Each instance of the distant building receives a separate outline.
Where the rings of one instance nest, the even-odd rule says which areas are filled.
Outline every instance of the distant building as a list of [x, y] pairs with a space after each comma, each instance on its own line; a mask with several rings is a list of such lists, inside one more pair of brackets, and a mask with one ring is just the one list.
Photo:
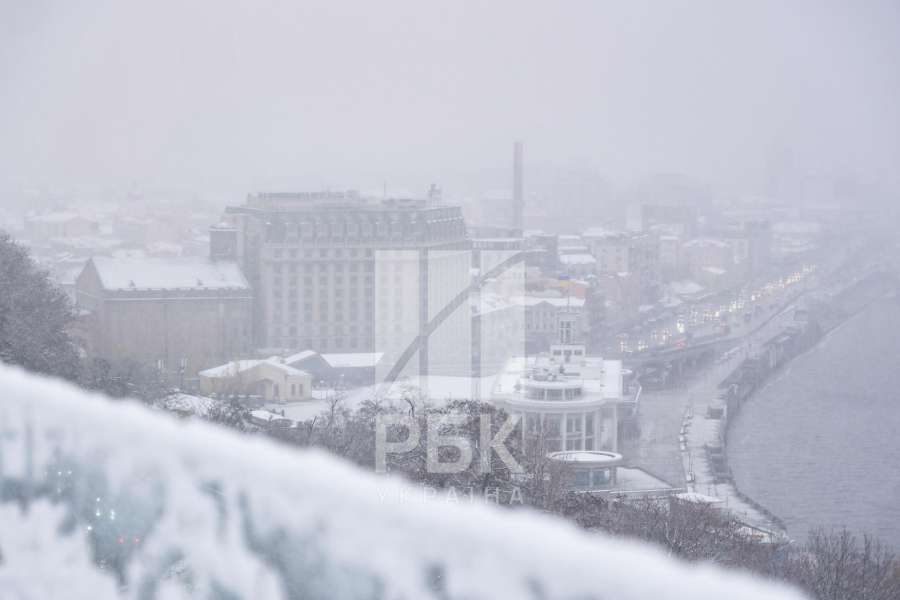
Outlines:
[[551, 345], [561, 343], [571, 344], [584, 342], [588, 325], [584, 309], [586, 299], [575, 297], [553, 297], [523, 296], [514, 300], [524, 305], [524, 319], [527, 353], [532, 354], [549, 351]]
[[510, 360], [505, 371], [495, 380], [492, 396], [493, 403], [522, 419], [524, 440], [538, 440], [547, 453], [565, 450], [603, 450], [616, 451], [618, 446], [618, 421], [619, 405], [633, 401], [624, 384], [621, 361], [586, 356], [584, 345], [554, 345], [549, 354], [533, 357], [521, 357]]
[[554, 275], [558, 272], [560, 267], [558, 258], [559, 252], [558, 236], [539, 232], [527, 232], [526, 230], [525, 235], [526, 245], [531, 251], [526, 258], [526, 264], [530, 267], [537, 267], [544, 276], [550, 276]]
[[660, 272], [662, 281], [671, 281], [680, 278], [684, 273], [684, 264], [682, 248], [683, 241], [681, 237], [676, 235], [667, 234], [659, 236], [659, 252]]
[[[386, 200], [365, 198], [354, 192], [324, 192], [320, 193], [265, 193], [250, 195], [245, 205], [227, 208], [223, 224], [209, 231], [212, 256], [237, 260], [253, 287], [256, 299], [255, 332], [257, 346], [299, 349], [309, 348], [322, 352], [384, 352], [388, 367], [448, 303], [467, 288], [470, 282], [471, 246], [459, 207], [434, 205], [432, 200]], [[463, 301], [408, 364], [411, 372], [468, 372], [470, 323], [469, 304]]]
[[770, 222], [765, 220], [759, 220], [745, 222], [744, 227], [748, 240], [748, 251], [749, 265], [751, 273], [757, 274], [762, 272], [771, 267], [772, 257], [773, 236], [772, 229]]
[[274, 357], [261, 360], [237, 360], [199, 372], [200, 389], [203, 394], [236, 395], [250, 395], [259, 397], [267, 402], [292, 402], [312, 399], [312, 379], [310, 374], [285, 364], [281, 359]]
[[648, 231], [657, 226], [663, 225], [672, 230], [672, 232], [687, 238], [693, 237], [697, 234], [698, 217], [696, 207], [680, 204], [642, 204], [641, 209], [641, 226], [643, 231]]
[[684, 259], [688, 274], [694, 280], [708, 288], [715, 290], [719, 290], [736, 283], [738, 272], [735, 254], [736, 247], [740, 252], [741, 244], [735, 245], [724, 239], [718, 238], [697, 238], [686, 242], [683, 246]]
[[76, 280], [76, 304], [84, 315], [83, 319], [88, 332], [88, 350], [92, 356], [114, 359], [131, 359], [155, 365], [166, 374], [190, 379], [201, 370], [247, 354], [251, 348], [252, 295], [250, 286], [235, 262], [214, 262], [204, 259], [120, 259], [96, 257], [89, 260]]
[[551, 453], [548, 457], [557, 468], [553, 474], [561, 487], [570, 491], [633, 498], [668, 496], [674, 495], [684, 491], [640, 468], [626, 466], [623, 455], [614, 452], [591, 450], [570, 450]]
[[581, 253], [562, 254], [559, 256], [560, 270], [567, 276], [579, 279], [585, 279], [597, 273], [597, 262], [594, 256], [585, 251]]
[[654, 233], [633, 233], [589, 230], [582, 236], [596, 260], [596, 271], [598, 275], [616, 275], [633, 279], [640, 294], [642, 302], [652, 302], [657, 298], [660, 281], [660, 249], [658, 236]]
[[93, 220], [87, 219], [74, 212], [62, 211], [26, 217], [24, 221], [24, 227], [26, 236], [33, 241], [42, 242], [57, 238], [73, 238], [97, 235], [99, 231], [99, 224]]
[[[473, 290], [469, 300], [472, 317], [471, 344], [471, 376], [476, 379], [498, 372], [510, 357], [525, 353], [524, 310], [520, 303], [511, 302], [513, 298], [523, 295], [526, 283], [526, 265], [521, 262], [514, 265], [503, 273], [486, 281], [477, 289]], [[484, 274], [519, 254], [525, 248], [525, 240], [519, 238], [507, 238], [473, 239], [472, 267], [475, 273]]]
[[314, 382], [338, 388], [345, 387], [358, 387], [371, 385], [376, 383], [376, 370], [383, 357], [383, 353], [378, 352], [370, 353], [336, 353], [320, 354], [311, 350], [307, 350], [284, 357], [283, 361], [290, 366], [310, 373], [313, 377]]

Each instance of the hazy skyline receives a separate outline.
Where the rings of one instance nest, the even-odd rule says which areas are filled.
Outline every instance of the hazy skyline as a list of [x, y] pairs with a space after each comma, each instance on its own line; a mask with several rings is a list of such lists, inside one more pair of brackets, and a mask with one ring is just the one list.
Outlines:
[[900, 8], [893, 2], [561, 2], [422, 3], [304, 2], [70, 2], [41, 0], [3, 5], [0, 72], [6, 85], [0, 99], [0, 151], [5, 186], [128, 182], [203, 186], [364, 188], [388, 180], [403, 188], [472, 171], [508, 168], [512, 139], [525, 139], [527, 161], [584, 167], [620, 183], [657, 172], [675, 172], [725, 185], [756, 186], [773, 166], [803, 174], [855, 177], [866, 183], [896, 186], [900, 141], [898, 51]]

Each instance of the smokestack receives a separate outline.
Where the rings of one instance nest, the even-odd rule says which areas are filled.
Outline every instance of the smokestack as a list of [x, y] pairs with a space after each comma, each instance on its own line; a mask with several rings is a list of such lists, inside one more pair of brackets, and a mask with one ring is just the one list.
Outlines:
[[514, 170], [513, 193], [513, 221], [512, 225], [520, 234], [523, 230], [524, 198], [523, 193], [523, 143], [517, 140], [514, 144]]

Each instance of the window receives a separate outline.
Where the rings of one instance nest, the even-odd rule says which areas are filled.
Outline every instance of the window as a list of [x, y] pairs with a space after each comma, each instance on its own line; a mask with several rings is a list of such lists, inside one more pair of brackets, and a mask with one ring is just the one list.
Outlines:
[[544, 419], [545, 431], [548, 438], [560, 437], [561, 433], [561, 415], [557, 414], [547, 414]]
[[579, 470], [574, 473], [574, 483], [575, 487], [585, 489], [590, 487], [591, 483], [591, 472], [584, 470]]
[[591, 472], [592, 476], [592, 485], [595, 487], [605, 486], [610, 484], [611, 478], [611, 473], [610, 469], [596, 469]]
[[527, 434], [532, 435], [538, 435], [540, 431], [540, 414], [536, 413], [525, 413], [525, 430]]
[[575, 438], [567, 438], [566, 443], [566, 450], [583, 450], [582, 443], [583, 441], [581, 437]]

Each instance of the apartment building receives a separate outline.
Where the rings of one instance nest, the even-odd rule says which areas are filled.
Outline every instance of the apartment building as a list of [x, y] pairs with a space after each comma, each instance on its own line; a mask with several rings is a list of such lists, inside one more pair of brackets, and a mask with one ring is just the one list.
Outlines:
[[633, 279], [640, 293], [642, 302], [651, 302], [655, 300], [660, 282], [660, 252], [658, 235], [648, 232], [637, 233], [606, 231], [589, 231], [582, 236], [596, 261], [595, 270], [598, 275], [617, 275]]

